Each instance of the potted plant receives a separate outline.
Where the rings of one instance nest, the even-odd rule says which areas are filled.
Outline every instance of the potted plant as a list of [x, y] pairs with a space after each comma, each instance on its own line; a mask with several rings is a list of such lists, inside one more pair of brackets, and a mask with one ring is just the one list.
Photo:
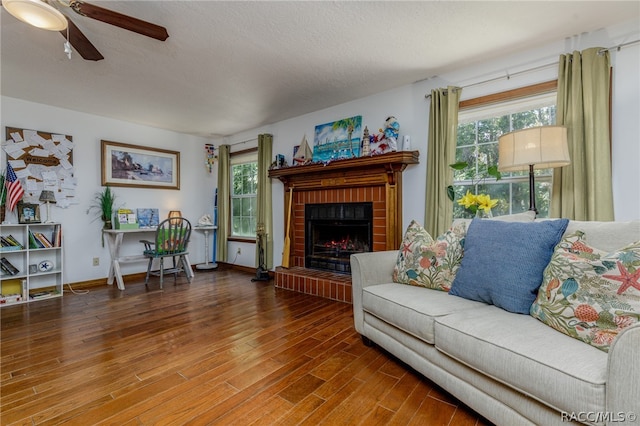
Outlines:
[[97, 216], [93, 220], [101, 219], [104, 224], [103, 229], [112, 229], [112, 222], [115, 198], [115, 195], [109, 186], [105, 186], [103, 190], [96, 193], [92, 203], [87, 211], [87, 215], [93, 213]]

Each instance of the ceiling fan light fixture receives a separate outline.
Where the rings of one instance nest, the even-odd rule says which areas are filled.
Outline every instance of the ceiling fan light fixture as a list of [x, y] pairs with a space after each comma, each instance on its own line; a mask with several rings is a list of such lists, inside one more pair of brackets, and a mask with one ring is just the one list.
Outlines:
[[44, 29], [54, 31], [60, 31], [67, 28], [67, 19], [62, 13], [50, 5], [40, 0], [2, 0], [2, 5], [8, 13], [20, 20], [33, 26]]

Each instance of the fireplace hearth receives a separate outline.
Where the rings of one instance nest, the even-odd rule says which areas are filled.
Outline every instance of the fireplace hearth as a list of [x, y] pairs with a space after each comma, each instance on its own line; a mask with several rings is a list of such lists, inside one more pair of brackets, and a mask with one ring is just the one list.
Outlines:
[[373, 215], [373, 205], [370, 201], [362, 203], [305, 204], [305, 227], [306, 231], [305, 260], [305, 267], [308, 268], [340, 273], [350, 274], [350, 254], [372, 251]]

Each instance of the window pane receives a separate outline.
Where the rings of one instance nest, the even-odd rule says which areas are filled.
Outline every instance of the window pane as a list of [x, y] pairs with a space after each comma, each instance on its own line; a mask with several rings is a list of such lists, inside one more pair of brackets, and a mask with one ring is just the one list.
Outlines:
[[[475, 110], [467, 114], [467, 120], [472, 119], [474, 121], [459, 122], [456, 146], [456, 162], [466, 162], [469, 166], [462, 170], [454, 170], [454, 192], [456, 201], [465, 195], [468, 190], [475, 194], [486, 194], [499, 203], [491, 210], [494, 216], [524, 212], [529, 209], [529, 170], [503, 173], [502, 179], [497, 181], [487, 173], [487, 167], [498, 165], [498, 140], [500, 136], [511, 131], [536, 126], [555, 124], [556, 110], [552, 96], [541, 99], [537, 97], [518, 101], [513, 113], [508, 111], [516, 105], [506, 102]], [[537, 217], [548, 217], [550, 200], [552, 169], [543, 169], [534, 171], [536, 179], [535, 191], [536, 195], [536, 206], [539, 212]], [[471, 212], [454, 202], [454, 218], [474, 216]]]
[[468, 123], [459, 125], [457, 131], [458, 132], [457, 139], [457, 146], [471, 145], [475, 144], [476, 138], [476, 122], [472, 122]]
[[249, 162], [247, 163], [236, 164], [232, 166], [231, 199], [232, 228], [231, 235], [241, 237], [255, 237], [256, 209], [257, 202], [256, 198], [257, 192], [257, 162]]

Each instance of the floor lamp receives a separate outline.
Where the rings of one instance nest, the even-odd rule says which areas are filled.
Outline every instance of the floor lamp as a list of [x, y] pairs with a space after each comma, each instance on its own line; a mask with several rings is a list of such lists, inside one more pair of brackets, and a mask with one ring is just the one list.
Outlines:
[[529, 170], [529, 209], [538, 214], [535, 202], [535, 192], [534, 169], [538, 169], [562, 167], [570, 164], [567, 140], [567, 128], [562, 126], [540, 126], [515, 131], [502, 135], [499, 139], [499, 148], [498, 171], [503, 172]]

